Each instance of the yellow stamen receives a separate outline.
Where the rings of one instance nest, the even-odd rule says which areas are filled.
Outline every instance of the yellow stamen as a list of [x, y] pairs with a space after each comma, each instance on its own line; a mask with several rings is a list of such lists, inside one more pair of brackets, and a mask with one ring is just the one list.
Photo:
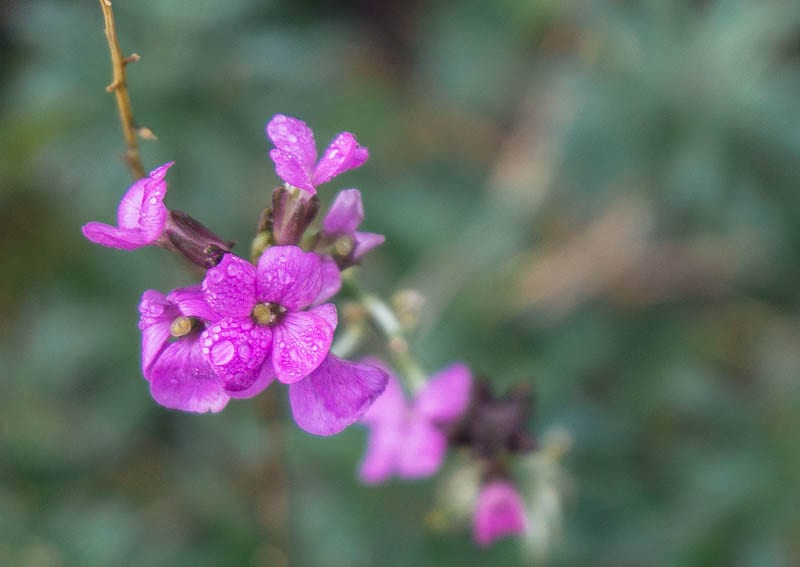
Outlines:
[[172, 322], [170, 328], [170, 332], [172, 336], [177, 338], [182, 337], [186, 335], [191, 332], [193, 326], [192, 322], [190, 318], [185, 316], [180, 316]]

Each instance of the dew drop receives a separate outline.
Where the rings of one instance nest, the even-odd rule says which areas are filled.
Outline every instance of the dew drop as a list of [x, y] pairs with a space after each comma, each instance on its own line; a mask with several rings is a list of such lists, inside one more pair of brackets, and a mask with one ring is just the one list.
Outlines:
[[232, 359], [234, 355], [234, 345], [229, 341], [225, 340], [217, 343], [211, 347], [210, 358], [212, 363], [216, 365], [224, 365]]
[[249, 358], [252, 353], [252, 349], [249, 345], [245, 344], [241, 344], [238, 348], [237, 352], [240, 359], [245, 360]]

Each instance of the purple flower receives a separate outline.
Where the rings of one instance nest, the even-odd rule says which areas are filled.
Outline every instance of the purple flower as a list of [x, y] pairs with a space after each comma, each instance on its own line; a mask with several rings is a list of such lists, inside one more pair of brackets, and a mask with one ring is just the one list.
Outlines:
[[169, 408], [195, 412], [217, 412], [224, 408], [229, 399], [222, 382], [202, 356], [199, 338], [207, 323], [219, 317], [206, 303], [199, 286], [173, 290], [167, 297], [155, 290], [145, 291], [139, 304], [140, 318], [139, 326], [142, 332], [142, 367], [145, 378], [149, 381], [153, 398], [160, 404]]
[[218, 266], [209, 269], [203, 282], [204, 298], [220, 319], [205, 330], [201, 338], [202, 351], [208, 362], [222, 380], [229, 395], [236, 396], [245, 391], [252, 392], [253, 384], [273, 376], [285, 383], [297, 382], [315, 370], [323, 361], [328, 353], [337, 321], [335, 305], [324, 304], [305, 311], [320, 294], [323, 284], [322, 262], [317, 254], [304, 252], [296, 246], [273, 246], [263, 253], [256, 267], [232, 254], [226, 254]]
[[382, 369], [369, 364], [348, 362], [329, 354], [320, 366], [305, 378], [289, 386], [289, 396], [294, 419], [301, 428], [310, 433], [318, 435], [332, 435], [338, 433], [361, 418], [374, 402], [385, 390], [389, 376]]
[[356, 230], [364, 219], [364, 211], [360, 192], [356, 189], [347, 189], [340, 192], [331, 206], [323, 221], [323, 238], [332, 243], [332, 255], [345, 265], [358, 263], [365, 254], [385, 241], [385, 237], [380, 234], [361, 232]]
[[359, 475], [362, 481], [372, 484], [382, 482], [394, 474], [404, 478], [420, 478], [434, 474], [442, 464], [447, 448], [447, 438], [441, 428], [458, 420], [468, 407], [472, 379], [470, 369], [461, 363], [449, 366], [432, 377], [409, 405], [397, 379], [391, 375], [384, 394], [379, 397], [361, 420], [370, 430], [367, 450], [360, 467]]
[[483, 486], [478, 497], [474, 518], [473, 533], [475, 541], [480, 545], [485, 547], [502, 537], [525, 533], [527, 526], [527, 521], [522, 497], [512, 483], [506, 480], [493, 480]]
[[175, 162], [168, 162], [150, 172], [149, 176], [138, 180], [132, 185], [121, 199], [117, 212], [118, 227], [96, 222], [89, 222], [81, 228], [85, 237], [96, 244], [126, 250], [131, 250], [156, 243], [163, 231], [166, 223], [168, 211], [163, 202], [167, 189], [167, 184], [164, 179], [167, 171]]
[[266, 126], [266, 132], [275, 147], [269, 154], [275, 165], [277, 175], [287, 183], [313, 194], [317, 192], [315, 187], [329, 181], [334, 177], [344, 172], [361, 166], [368, 158], [368, 149], [359, 145], [354, 135], [348, 132], [344, 132], [337, 134], [325, 151], [322, 158], [318, 161], [315, 139], [312, 131], [304, 121], [279, 114], [273, 117]]

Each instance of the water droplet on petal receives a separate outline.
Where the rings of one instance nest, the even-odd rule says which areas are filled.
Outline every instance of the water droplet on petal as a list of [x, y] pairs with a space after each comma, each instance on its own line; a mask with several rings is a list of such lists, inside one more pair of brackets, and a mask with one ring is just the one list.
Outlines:
[[242, 344], [237, 348], [238, 356], [243, 360], [247, 360], [252, 353], [252, 348], [247, 344]]
[[230, 361], [234, 354], [234, 346], [230, 341], [226, 340], [214, 344], [211, 348], [210, 356], [211, 362], [215, 365], [224, 365]]

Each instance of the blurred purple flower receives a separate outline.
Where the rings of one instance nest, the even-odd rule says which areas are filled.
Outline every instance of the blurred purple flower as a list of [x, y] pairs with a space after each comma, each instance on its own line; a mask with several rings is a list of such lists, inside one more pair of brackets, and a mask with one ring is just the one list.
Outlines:
[[150, 382], [151, 394], [158, 403], [169, 408], [193, 412], [217, 412], [224, 408], [229, 399], [219, 378], [202, 356], [199, 338], [206, 324], [217, 319], [218, 315], [205, 303], [200, 285], [173, 290], [167, 297], [155, 290], [145, 291], [139, 303], [140, 318], [139, 327], [142, 332], [142, 368], [145, 378]]
[[313, 133], [306, 123], [298, 119], [279, 114], [273, 117], [266, 126], [266, 132], [275, 147], [269, 154], [275, 165], [277, 175], [287, 183], [304, 190], [312, 194], [316, 193], [316, 186], [326, 183], [336, 176], [344, 172], [361, 166], [369, 157], [367, 148], [359, 145], [354, 135], [348, 132], [339, 133], [331, 142], [325, 151], [321, 159], [317, 162], [317, 151]]
[[117, 212], [117, 227], [98, 222], [89, 222], [81, 228], [85, 237], [96, 244], [126, 250], [131, 250], [153, 244], [162, 236], [167, 219], [168, 211], [163, 202], [167, 189], [167, 184], [164, 179], [167, 171], [175, 162], [168, 162], [150, 172], [148, 177], [137, 180], [128, 190], [120, 201]]
[[387, 370], [390, 375], [386, 390], [375, 402], [361, 420], [370, 430], [367, 450], [360, 467], [359, 476], [364, 483], [375, 484], [386, 480], [394, 474], [409, 479], [429, 476], [435, 473], [443, 461], [447, 447], [447, 438], [441, 427], [451, 424], [459, 419], [468, 408], [472, 379], [470, 369], [463, 364], [457, 363], [449, 366], [433, 376], [410, 404], [407, 403], [400, 382]]
[[273, 246], [263, 253], [256, 267], [233, 254], [226, 254], [218, 266], [209, 269], [203, 282], [204, 296], [210, 307], [218, 314], [219, 320], [205, 330], [201, 338], [203, 353], [211, 366], [221, 378], [229, 395], [238, 396], [245, 390], [251, 395], [258, 394], [252, 388], [257, 381], [265, 387], [274, 376], [283, 383], [293, 383], [305, 377], [322, 363], [328, 353], [337, 323], [336, 310], [334, 304], [324, 304], [305, 311], [319, 295], [323, 285], [322, 262], [317, 254], [304, 252], [296, 246]]
[[361, 232], [356, 230], [364, 219], [364, 211], [360, 192], [356, 189], [347, 189], [340, 192], [335, 199], [323, 221], [323, 238], [333, 243], [333, 255], [344, 265], [357, 264], [365, 254], [385, 241], [385, 237], [380, 234]]
[[512, 483], [506, 480], [493, 480], [483, 486], [478, 497], [474, 518], [473, 533], [475, 541], [480, 545], [484, 547], [503, 537], [525, 533], [527, 526], [527, 521], [522, 497]]

